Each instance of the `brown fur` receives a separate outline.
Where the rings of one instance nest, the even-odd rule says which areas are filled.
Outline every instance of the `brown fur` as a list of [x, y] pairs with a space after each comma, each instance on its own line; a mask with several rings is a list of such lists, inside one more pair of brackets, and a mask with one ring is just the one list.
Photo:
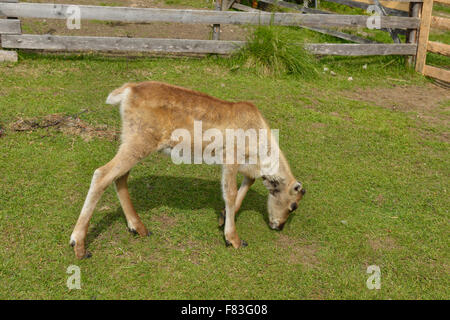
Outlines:
[[[97, 203], [104, 191], [113, 181], [130, 230], [144, 236], [149, 233], [134, 209], [129, 196], [127, 182], [128, 174], [132, 167], [150, 153], [174, 147], [178, 142], [170, 140], [174, 129], [184, 128], [190, 131], [193, 137], [193, 120], [202, 120], [203, 131], [212, 128], [217, 128], [225, 135], [225, 129], [264, 129], [271, 130], [257, 108], [249, 102], [228, 102], [193, 90], [158, 82], [145, 82], [141, 83], [129, 83], [113, 91], [108, 98], [107, 103], [114, 104], [121, 104], [122, 126], [122, 142], [115, 157], [109, 162], [95, 171], [85, 203], [71, 237], [71, 243], [78, 258], [86, 257], [85, 242], [89, 221]], [[262, 177], [259, 163], [254, 165], [224, 164], [222, 180], [223, 194], [226, 206], [224, 219], [225, 227], [225, 241], [237, 248], [246, 244], [239, 237], [236, 231], [234, 218], [248, 190], [257, 178]], [[300, 200], [304, 192], [290, 171], [288, 164], [280, 150], [279, 170], [274, 176], [263, 177], [265, 186], [271, 191], [268, 204], [270, 226], [275, 229], [281, 228], [287, 219], [291, 204]], [[237, 191], [236, 176], [239, 171], [245, 177], [241, 187]]]

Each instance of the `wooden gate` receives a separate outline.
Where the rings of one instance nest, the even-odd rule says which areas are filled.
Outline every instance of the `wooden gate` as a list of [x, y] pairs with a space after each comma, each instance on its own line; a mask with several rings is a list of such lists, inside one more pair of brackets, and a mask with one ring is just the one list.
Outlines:
[[450, 19], [440, 17], [432, 16], [433, 2], [437, 2], [450, 5], [450, 0], [424, 0], [422, 9], [421, 20], [416, 61], [416, 71], [428, 76], [450, 83], [450, 70], [434, 67], [426, 64], [426, 56], [427, 52], [430, 52], [447, 56], [450, 56], [450, 45], [438, 42], [429, 41], [429, 34], [430, 28], [435, 28], [447, 30], [450, 30]]

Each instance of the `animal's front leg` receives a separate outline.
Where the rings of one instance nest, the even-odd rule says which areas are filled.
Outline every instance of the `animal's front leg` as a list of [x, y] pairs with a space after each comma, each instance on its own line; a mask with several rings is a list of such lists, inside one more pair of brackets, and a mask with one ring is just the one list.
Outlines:
[[[235, 204], [235, 214], [238, 212], [241, 206], [242, 202], [246, 195], [248, 191], [255, 181], [255, 179], [244, 176], [244, 178], [240, 187], [237, 193]], [[225, 223], [225, 212], [226, 212], [225, 208], [224, 208], [219, 218], [219, 226], [222, 227]]]
[[226, 213], [224, 233], [225, 239], [227, 245], [231, 245], [235, 248], [239, 248], [242, 246], [247, 246], [247, 242], [240, 240], [240, 239], [237, 233], [235, 223], [235, 210], [237, 191], [237, 184], [236, 180], [237, 170], [237, 166], [233, 165], [224, 165], [223, 170], [222, 183], [223, 195], [225, 203], [225, 209]]

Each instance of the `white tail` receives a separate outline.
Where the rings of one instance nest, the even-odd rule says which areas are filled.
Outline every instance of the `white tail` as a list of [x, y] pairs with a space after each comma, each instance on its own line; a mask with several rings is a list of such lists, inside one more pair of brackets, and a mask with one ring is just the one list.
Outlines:
[[130, 90], [128, 86], [126, 85], [123, 86], [113, 91], [109, 94], [106, 100], [106, 104], [115, 105], [120, 104], [127, 96]]

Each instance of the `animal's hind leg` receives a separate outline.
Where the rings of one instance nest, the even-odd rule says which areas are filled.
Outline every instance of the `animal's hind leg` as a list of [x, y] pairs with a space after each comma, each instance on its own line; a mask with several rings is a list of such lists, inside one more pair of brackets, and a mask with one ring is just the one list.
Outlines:
[[149, 152], [138, 152], [136, 146], [131, 144], [122, 144], [118, 152], [112, 160], [105, 165], [95, 170], [89, 191], [79, 217], [71, 236], [70, 244], [74, 247], [75, 255], [80, 259], [91, 255], [87, 254], [85, 248], [85, 241], [89, 223], [96, 205], [107, 187], [116, 179], [123, 176], [140, 160]]
[[130, 232], [139, 234], [141, 236], [146, 236], [151, 235], [147, 229], [136, 212], [131, 201], [129, 193], [128, 188], [127, 180], [129, 175], [129, 171], [127, 173], [119, 178], [115, 181], [116, 191], [118, 196], [125, 215], [126, 217], [128, 228]]

